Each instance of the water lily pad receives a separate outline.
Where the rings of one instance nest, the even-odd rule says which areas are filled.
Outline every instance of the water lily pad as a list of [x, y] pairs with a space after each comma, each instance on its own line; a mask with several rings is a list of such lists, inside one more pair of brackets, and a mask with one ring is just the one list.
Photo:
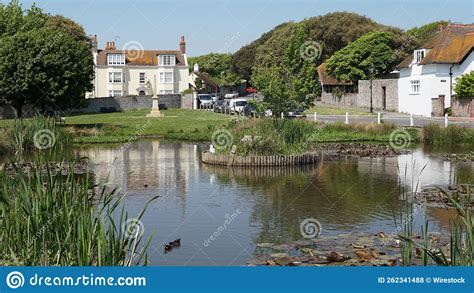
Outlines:
[[270, 247], [274, 246], [274, 243], [261, 243], [257, 244], [257, 247], [268, 248], [272, 248]]
[[290, 256], [286, 253], [273, 253], [275, 254], [271, 254], [269, 255], [273, 258], [281, 258], [288, 257]]

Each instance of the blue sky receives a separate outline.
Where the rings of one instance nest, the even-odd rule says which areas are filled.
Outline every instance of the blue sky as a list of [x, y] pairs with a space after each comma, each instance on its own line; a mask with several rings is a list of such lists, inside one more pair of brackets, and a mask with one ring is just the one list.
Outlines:
[[[146, 49], [177, 49], [180, 35], [186, 35], [189, 57], [212, 52], [233, 52], [257, 38], [263, 33], [283, 22], [300, 20], [334, 11], [349, 11], [368, 16], [378, 22], [406, 29], [440, 19], [449, 19], [454, 22], [473, 23], [474, 0], [311, 0], [199, 0], [120, 0], [116, 1], [106, 0], [38, 0], [37, 5], [54, 14], [61, 14], [73, 19], [84, 26], [88, 34], [97, 34], [101, 49], [107, 41], [116, 40], [119, 48], [124, 46], [129, 42], [138, 42]], [[35, 1], [20, 0], [24, 7], [28, 7]], [[4, 4], [8, 0], [0, 0]]]

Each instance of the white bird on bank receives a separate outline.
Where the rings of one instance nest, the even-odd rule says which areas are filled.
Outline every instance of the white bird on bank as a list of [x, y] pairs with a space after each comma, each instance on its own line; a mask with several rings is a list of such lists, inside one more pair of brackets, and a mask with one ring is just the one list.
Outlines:
[[215, 153], [215, 149], [213, 145], [211, 143], [209, 150], [210, 153], [213, 154]]

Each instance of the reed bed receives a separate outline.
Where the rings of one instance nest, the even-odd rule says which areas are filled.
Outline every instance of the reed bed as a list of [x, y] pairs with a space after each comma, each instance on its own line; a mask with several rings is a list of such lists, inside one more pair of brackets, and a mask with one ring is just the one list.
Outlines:
[[[16, 169], [8, 174], [4, 172], [0, 173], [0, 265], [46, 266], [117, 266], [146, 265], [149, 241], [145, 242], [141, 231], [140, 221], [150, 201], [136, 218], [130, 218], [124, 208], [123, 203], [125, 196], [120, 194], [119, 190], [105, 186], [100, 188], [92, 184], [89, 175], [79, 178], [71, 171], [67, 177], [60, 176], [47, 168], [47, 171], [33, 170], [28, 174]], [[129, 231], [136, 231], [136, 234], [130, 235]]]

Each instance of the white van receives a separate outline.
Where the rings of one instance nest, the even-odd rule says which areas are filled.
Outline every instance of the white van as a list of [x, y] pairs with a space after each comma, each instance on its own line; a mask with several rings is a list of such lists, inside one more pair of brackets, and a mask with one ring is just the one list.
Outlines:
[[229, 112], [232, 114], [239, 114], [243, 113], [244, 109], [244, 108], [248, 103], [249, 102], [245, 99], [239, 98], [237, 99], [233, 99], [229, 100], [227, 108], [228, 108], [228, 112]]

